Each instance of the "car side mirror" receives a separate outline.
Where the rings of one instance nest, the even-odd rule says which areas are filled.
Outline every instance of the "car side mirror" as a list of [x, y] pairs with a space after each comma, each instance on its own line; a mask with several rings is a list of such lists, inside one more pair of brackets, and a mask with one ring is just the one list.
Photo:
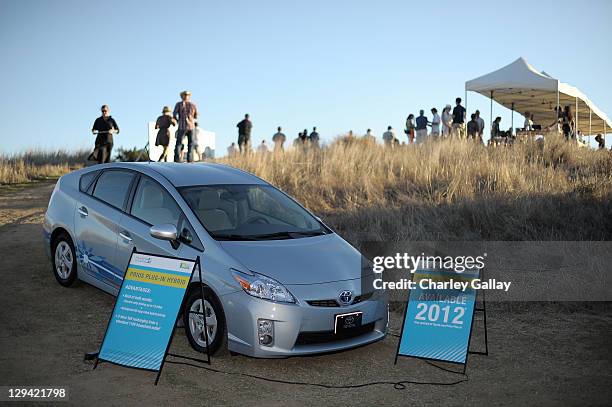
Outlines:
[[178, 234], [177, 229], [175, 225], [166, 223], [167, 224], [162, 224], [151, 226], [149, 230], [151, 236], [158, 239], [162, 240], [166, 240], [172, 242], [177, 240], [177, 236]]

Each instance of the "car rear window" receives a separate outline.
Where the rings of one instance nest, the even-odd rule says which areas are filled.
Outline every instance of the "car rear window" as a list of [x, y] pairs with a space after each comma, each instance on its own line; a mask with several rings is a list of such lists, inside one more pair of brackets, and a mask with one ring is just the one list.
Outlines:
[[103, 172], [98, 179], [93, 192], [93, 196], [119, 209], [123, 209], [124, 204], [131, 185], [132, 180], [134, 176], [130, 171], [121, 171], [113, 170]]
[[92, 171], [84, 174], [80, 177], [79, 186], [80, 191], [87, 193], [89, 188], [96, 177], [98, 175], [99, 171]]

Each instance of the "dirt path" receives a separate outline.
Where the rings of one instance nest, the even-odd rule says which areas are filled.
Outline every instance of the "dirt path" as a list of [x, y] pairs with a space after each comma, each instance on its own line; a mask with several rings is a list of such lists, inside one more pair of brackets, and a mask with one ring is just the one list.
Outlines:
[[[41, 223], [53, 184], [45, 183], [33, 187], [0, 194], [0, 272], [3, 279], [0, 285], [0, 385], [41, 385], [69, 386], [71, 403], [82, 405], [168, 404], [177, 405], [268, 405], [272, 406], [309, 405], [463, 405], [468, 404], [497, 405], [603, 405], [612, 400], [612, 314], [610, 307], [598, 306], [587, 308], [533, 305], [513, 308], [491, 304], [489, 315], [490, 356], [472, 356], [468, 367], [469, 381], [455, 386], [408, 385], [405, 390], [395, 390], [389, 384], [353, 389], [329, 389], [309, 386], [280, 384], [241, 376], [210, 372], [183, 365], [166, 365], [159, 387], [152, 386], [154, 374], [103, 364], [94, 372], [90, 363], [83, 362], [83, 353], [97, 348], [114, 301], [112, 297], [83, 283], [69, 289], [62, 288], [55, 281], [42, 246]], [[389, 337], [382, 342], [354, 350], [323, 356], [277, 360], [260, 360], [225, 354], [213, 358], [213, 367], [224, 372], [246, 373], [276, 379], [339, 385], [385, 380], [396, 382], [402, 380], [451, 382], [461, 378], [417, 360], [401, 359], [397, 366], [393, 365], [397, 338]], [[182, 333], [175, 338], [172, 351], [193, 355]], [[392, 324], [395, 330], [399, 324], [399, 316], [392, 313]], [[478, 334], [473, 341], [477, 347], [482, 337]]]

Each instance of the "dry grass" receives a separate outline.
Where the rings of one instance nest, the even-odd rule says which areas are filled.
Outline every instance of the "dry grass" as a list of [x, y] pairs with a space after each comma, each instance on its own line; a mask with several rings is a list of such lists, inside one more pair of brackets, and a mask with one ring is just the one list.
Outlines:
[[612, 156], [609, 152], [581, 149], [553, 136], [548, 136], [544, 146], [535, 143], [519, 144], [509, 147], [490, 148], [463, 141], [445, 141], [397, 148], [392, 150], [358, 141], [350, 143], [339, 140], [319, 151], [289, 151], [280, 156], [256, 154], [219, 160], [254, 173], [282, 189], [323, 217], [325, 221], [353, 242], [373, 240], [609, 240], [612, 236]]
[[69, 152], [60, 150], [56, 151], [30, 150], [22, 153], [10, 156], [0, 155], [0, 184], [14, 184], [52, 178], [56, 178], [70, 171], [83, 166], [89, 153], [88, 151], [83, 151]]

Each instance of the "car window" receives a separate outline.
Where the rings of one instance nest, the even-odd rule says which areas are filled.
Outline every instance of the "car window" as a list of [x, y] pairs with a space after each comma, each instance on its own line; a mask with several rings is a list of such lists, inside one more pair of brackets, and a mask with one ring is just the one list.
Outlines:
[[278, 190], [269, 185], [211, 185], [187, 187], [181, 187], [179, 191], [196, 216], [214, 239], [249, 240], [268, 239], [277, 237], [284, 238], [297, 238], [332, 233], [315, 218], [294, 201]]
[[87, 192], [92, 183], [96, 177], [98, 175], [99, 171], [92, 171], [84, 174], [80, 177], [79, 186], [80, 191], [88, 193]]
[[176, 226], [180, 233], [178, 222], [182, 213], [178, 205], [166, 190], [156, 182], [149, 178], [143, 176], [140, 181], [134, 197], [131, 210], [131, 214], [135, 217], [151, 225], [168, 223]]
[[93, 196], [119, 209], [122, 209], [131, 185], [132, 180], [134, 176], [132, 172], [126, 171], [109, 170], [102, 173], [97, 181], [93, 192]]
[[263, 188], [248, 188], [247, 193], [250, 209], [261, 214], [265, 214], [289, 225], [305, 229], [312, 226], [312, 223], [307, 224], [308, 220], [303, 214], [303, 210], [297, 210], [297, 205], [291, 205], [292, 202], [279, 200], [277, 196], [272, 196], [271, 194], [279, 195], [276, 190]]

